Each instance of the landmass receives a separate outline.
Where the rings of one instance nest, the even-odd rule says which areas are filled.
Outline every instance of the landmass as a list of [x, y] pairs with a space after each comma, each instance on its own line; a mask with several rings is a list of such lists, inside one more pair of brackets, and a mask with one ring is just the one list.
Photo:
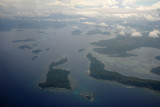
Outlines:
[[81, 52], [85, 50], [86, 49], [79, 49], [78, 52]]
[[34, 46], [38, 46], [38, 44], [34, 43], [36, 44], [31, 45]]
[[48, 51], [51, 49], [49, 48], [44, 49], [47, 51]]
[[33, 60], [37, 59], [39, 57], [37, 56], [33, 56], [32, 59]]
[[125, 76], [117, 72], [106, 70], [104, 68], [104, 64], [99, 61], [89, 53], [88, 52], [87, 58], [91, 61], [89, 69], [90, 70], [90, 74], [89, 75], [94, 78], [99, 79], [106, 80], [115, 81], [126, 85], [130, 85], [138, 87], [148, 88], [154, 90], [160, 91], [160, 81], [157, 80], [143, 79], [136, 77], [129, 76]]
[[127, 53], [127, 51], [132, 51], [130, 50], [136, 49], [142, 47], [151, 47], [160, 49], [160, 38], [155, 38], [157, 39], [153, 38], [144, 36], [140, 37], [123, 36], [119, 36], [113, 39], [107, 40], [102, 40], [98, 42], [96, 42], [90, 43], [93, 45], [100, 46], [103, 48], [94, 48], [93, 50], [101, 54], [106, 54], [112, 57], [123, 57], [136, 56], [133, 54]]
[[156, 56], [155, 59], [160, 60], [160, 56]]
[[82, 92], [84, 91], [80, 92], [80, 96], [81, 96], [87, 99], [91, 102], [94, 102], [95, 98], [95, 95], [93, 93], [89, 92]]
[[159, 67], [153, 68], [152, 68], [151, 72], [155, 74], [160, 75], [160, 65]]
[[45, 32], [41, 31], [37, 31], [37, 33], [41, 33], [45, 34]]
[[63, 64], [68, 60], [65, 58], [61, 59], [60, 61], [56, 62], [52, 62], [49, 66], [49, 70], [47, 76], [46, 82], [37, 84], [40, 86], [38, 87], [45, 88], [60, 88], [71, 89], [70, 82], [68, 78], [68, 76], [70, 73], [70, 71], [61, 69], [54, 69], [54, 66], [57, 66], [61, 64]]
[[66, 63], [68, 61], [67, 57], [64, 58], [56, 62], [52, 62], [50, 65], [50, 67], [56, 66]]
[[36, 54], [41, 52], [43, 50], [37, 49], [36, 50], [32, 50], [32, 53], [36, 53]]
[[27, 45], [23, 45], [18, 47], [20, 48], [18, 49], [31, 49], [33, 48]]
[[25, 31], [21, 29], [17, 29], [19, 30], [15, 30], [18, 31]]
[[95, 30], [91, 30], [86, 33], [88, 35], [101, 34], [105, 35], [109, 35], [111, 33], [107, 32], [104, 32], [99, 29], [93, 29]]
[[20, 42], [26, 42], [35, 41], [37, 40], [31, 39], [26, 39], [22, 40], [16, 40], [11, 42], [17, 42], [15, 43]]
[[83, 32], [79, 30], [74, 30], [73, 32], [72, 30], [72, 35], [81, 35]]

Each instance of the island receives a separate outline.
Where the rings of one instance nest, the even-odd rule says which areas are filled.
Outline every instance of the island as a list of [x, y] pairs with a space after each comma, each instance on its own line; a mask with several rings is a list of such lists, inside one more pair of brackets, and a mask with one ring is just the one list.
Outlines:
[[36, 53], [36, 54], [41, 52], [43, 50], [37, 49], [36, 50], [32, 50], [32, 53]]
[[152, 68], [151, 72], [155, 74], [160, 75], [160, 65], [159, 67], [153, 68]]
[[39, 57], [37, 56], [33, 56], [32, 59], [33, 60], [37, 59]]
[[85, 50], [86, 49], [79, 49], [78, 52], [81, 52]]
[[160, 49], [160, 38], [153, 38], [144, 36], [140, 37], [132, 37], [128, 35], [124, 36], [119, 36], [113, 39], [107, 40], [103, 40], [96, 42], [91, 43], [92, 45], [101, 46], [100, 48], [94, 48], [93, 50], [101, 54], [106, 54], [111, 57], [123, 57], [136, 56], [136, 55], [128, 53], [127, 52], [127, 51], [131, 51], [131, 50], [143, 47], [151, 47]]
[[48, 51], [51, 49], [49, 48], [44, 49], [47, 51]]
[[61, 59], [60, 61], [56, 62], [52, 62], [49, 66], [49, 70], [47, 76], [46, 82], [37, 84], [40, 86], [38, 87], [45, 88], [58, 88], [71, 89], [70, 82], [68, 78], [68, 76], [70, 73], [70, 71], [62, 69], [54, 69], [54, 66], [58, 66], [58, 65], [66, 63], [67, 59], [65, 58]]
[[31, 46], [39, 46], [37, 45], [39, 44], [35, 43]]
[[81, 91], [80, 93], [80, 97], [81, 96], [87, 99], [91, 102], [94, 102], [95, 98], [95, 95], [91, 92], [85, 92]]
[[33, 48], [27, 45], [23, 45], [18, 47], [20, 48], [18, 49], [31, 49]]
[[15, 43], [21, 42], [25, 42], [36, 41], [35, 39], [26, 39], [22, 40], [15, 40], [11, 42], [17, 42]]
[[67, 57], [64, 58], [56, 62], [52, 62], [50, 65], [50, 67], [56, 66], [66, 63], [68, 61]]
[[19, 32], [21, 31], [25, 31], [21, 29], [17, 29], [16, 31], [20, 31]]
[[109, 35], [111, 33], [109, 32], [104, 32], [99, 29], [94, 29], [89, 31], [85, 34], [89, 35], [100, 34], [105, 35]]
[[156, 56], [155, 59], [160, 60], [160, 56]]
[[94, 78], [99, 79], [113, 81], [121, 83], [126, 85], [130, 85], [138, 87], [148, 88], [153, 90], [160, 91], [160, 81], [157, 80], [143, 79], [136, 77], [129, 76], [125, 76], [117, 72], [106, 70], [104, 68], [104, 64], [99, 61], [89, 53], [88, 52], [87, 57], [90, 61], [90, 68], [89, 66], [90, 73], [89, 75]]

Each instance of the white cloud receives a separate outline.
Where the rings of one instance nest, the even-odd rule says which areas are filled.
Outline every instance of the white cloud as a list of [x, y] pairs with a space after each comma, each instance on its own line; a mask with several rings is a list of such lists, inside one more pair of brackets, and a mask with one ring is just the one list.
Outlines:
[[149, 21], [159, 21], [160, 19], [159, 15], [153, 15], [155, 16], [149, 15], [144, 15], [144, 18]]
[[141, 6], [137, 7], [137, 10], [144, 10], [148, 11], [151, 10], [155, 10], [160, 9], [160, 1], [158, 2], [157, 2], [154, 4], [150, 6]]
[[125, 30], [126, 28], [125, 27], [120, 25], [116, 25], [116, 28], [120, 30]]
[[156, 38], [158, 38], [160, 34], [160, 31], [155, 29], [149, 33], [149, 37]]
[[119, 33], [122, 37], [123, 36], [126, 34], [124, 31], [120, 31]]
[[74, 26], [71, 28], [75, 29], [78, 29], [78, 26]]
[[141, 37], [143, 35], [139, 32], [136, 31], [132, 33], [131, 36], [134, 37]]
[[82, 22], [82, 23], [90, 25], [96, 25], [96, 23], [92, 22], [91, 22], [85, 21], [87, 22]]
[[[155, 1], [155, 0], [44, 0], [0, 0], [0, 5], [5, 7], [5, 11], [0, 10], [0, 14], [5, 16], [27, 16], [31, 17], [42, 16], [48, 16], [55, 13], [58, 13], [70, 15], [81, 15], [91, 17], [100, 17], [98, 18], [106, 17], [127, 18], [134, 18], [132, 17], [140, 18], [144, 18], [151, 21], [155, 20], [159, 20], [159, 16], [156, 17], [150, 14], [154, 13], [150, 10], [160, 9], [160, 2], [158, 2], [152, 5], [146, 6], [145, 6], [142, 4], [138, 6], [135, 4], [139, 1], [141, 2], [142, 1], [144, 2], [149, 1]], [[147, 13], [145, 16], [141, 14], [146, 13]], [[14, 12], [11, 11], [15, 10], [14, 11]], [[148, 11], [149, 9], [149, 13]]]
[[104, 23], [97, 24], [100, 26], [107, 27], [109, 26], [105, 23]]

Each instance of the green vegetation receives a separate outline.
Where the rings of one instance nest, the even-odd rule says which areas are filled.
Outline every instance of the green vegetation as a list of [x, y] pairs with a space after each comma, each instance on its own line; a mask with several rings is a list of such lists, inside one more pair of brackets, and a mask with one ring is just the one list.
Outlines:
[[43, 88], [47, 88], [51, 87], [56, 88], [62, 88], [71, 89], [69, 79], [68, 81], [68, 76], [70, 72], [70, 71], [65, 70], [61, 69], [55, 69], [52, 67], [57, 66], [61, 64], [65, 64], [63, 63], [67, 62], [67, 58], [64, 58], [59, 61], [57, 62], [52, 62], [49, 67], [49, 71], [47, 75], [47, 78], [45, 83], [39, 83], [39, 87]]
[[129, 76], [125, 76], [117, 72], [105, 70], [104, 68], [104, 64], [99, 61], [94, 57], [90, 54], [87, 55], [87, 56], [90, 61], [91, 61], [90, 66], [90, 73], [89, 75], [97, 79], [101, 79], [106, 80], [115, 81], [123, 84], [136, 86], [138, 87], [142, 87], [151, 89], [160, 91], [160, 81], [155, 80], [143, 79], [136, 77]]
[[111, 33], [107, 32], [103, 32], [99, 29], [93, 29], [95, 30], [91, 30], [86, 33], [88, 35], [100, 34], [105, 35], [109, 35]]
[[31, 39], [27, 39], [23, 40], [16, 40], [11, 42], [17, 42], [15, 43], [20, 42], [26, 42], [35, 41], [37, 40]]
[[49, 48], [44, 49], [47, 51], [48, 51], [51, 49]]
[[122, 57], [135, 56], [134, 54], [130, 54], [126, 52], [128, 51], [132, 51], [130, 50], [136, 49], [142, 47], [151, 47], [160, 49], [160, 38], [155, 38], [157, 39], [153, 38], [147, 37], [144, 36], [140, 37], [123, 36], [119, 36], [113, 39], [107, 40], [102, 40], [98, 42], [95, 42], [91, 43], [92, 45], [101, 46], [104, 48], [94, 48], [93, 50], [97, 52], [102, 54], [106, 54], [113, 57]]
[[37, 49], [36, 50], [32, 50], [32, 53], [36, 53], [36, 54], [41, 52], [43, 50]]
[[79, 49], [78, 52], [81, 52], [85, 50], [86, 49]]
[[79, 30], [74, 30], [73, 32], [72, 30], [72, 35], [81, 35], [83, 32]]
[[32, 59], [33, 60], [37, 59], [39, 57], [37, 56], [33, 56]]
[[160, 60], [160, 56], [158, 56], [154, 57], [158, 60]]
[[27, 45], [23, 45], [18, 47], [20, 48], [18, 49], [31, 49], [33, 48]]
[[160, 75], [160, 65], [159, 67], [153, 68], [152, 68], [151, 72], [155, 74]]
[[34, 43], [36, 44], [31, 45], [34, 46], [38, 46], [38, 44]]
[[67, 57], [64, 58], [56, 62], [52, 62], [50, 65], [50, 68], [54, 67], [52, 66], [56, 66], [66, 63], [68, 61]]
[[47, 79], [45, 83], [39, 83], [39, 87], [44, 88], [54, 87], [55, 88], [61, 88], [72, 89], [70, 87], [70, 83], [68, 79], [68, 75], [70, 72], [66, 70], [58, 69], [50, 69], [47, 75]]

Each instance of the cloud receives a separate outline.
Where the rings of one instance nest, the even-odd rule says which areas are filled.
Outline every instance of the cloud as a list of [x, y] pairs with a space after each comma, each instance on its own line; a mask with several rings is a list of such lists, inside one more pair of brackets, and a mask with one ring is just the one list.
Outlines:
[[149, 37], [156, 38], [158, 38], [160, 34], [160, 31], [155, 29], [149, 33]]
[[143, 35], [139, 32], [136, 31], [132, 33], [131, 36], [134, 37], [141, 37]]
[[147, 11], [152, 10], [156, 10], [160, 9], [160, 1], [158, 2], [155, 3], [155, 4], [147, 6], [141, 6], [137, 7], [137, 10], [146, 10]]
[[74, 29], [78, 29], [80, 27], [76, 26], [71, 27]]
[[126, 28], [125, 27], [120, 25], [116, 25], [116, 28], [120, 30], [125, 30]]
[[104, 23], [97, 24], [100, 26], [107, 27], [109, 26], [105, 23]]
[[124, 31], [120, 31], [119, 33], [122, 37], [123, 36], [126, 34]]
[[160, 19], [159, 15], [158, 14], [153, 16], [151, 15], [145, 15], [144, 18], [149, 21], [159, 21]]
[[[155, 15], [151, 15], [152, 13], [157, 13], [156, 9], [160, 9], [160, 2], [155, 2], [157, 0], [44, 0], [0, 0], [0, 6], [2, 6], [6, 9], [0, 10], [0, 15], [3, 16], [12, 16], [14, 17], [19, 16], [38, 17], [42, 17], [49, 16], [53, 14], [58, 13], [70, 15], [81, 15], [89, 17], [96, 17], [100, 18], [104, 17], [104, 18], [108, 17], [113, 18], [111, 17], [120, 18], [135, 18], [133, 17], [140, 18], [144, 18], [150, 21], [154, 21], [159, 20], [159, 16], [158, 15], [155, 19]], [[143, 3], [147, 2], [151, 2], [154, 1], [154, 4], [146, 5], [148, 6], [143, 5]], [[141, 2], [140, 6], [136, 4], [139, 2]], [[145, 15], [143, 14], [146, 13]]]
[[84, 22], [81, 23], [91, 25], [95, 25], [97, 24], [93, 22], [89, 22], [88, 21]]

